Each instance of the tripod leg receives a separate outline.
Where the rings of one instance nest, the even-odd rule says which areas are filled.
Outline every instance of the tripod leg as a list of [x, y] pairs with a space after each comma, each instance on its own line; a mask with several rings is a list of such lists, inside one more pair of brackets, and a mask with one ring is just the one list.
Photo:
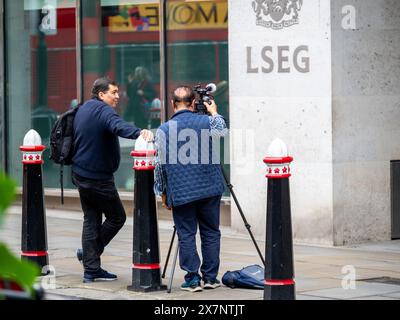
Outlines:
[[162, 278], [165, 278], [165, 276], [169, 260], [171, 252], [175, 237], [176, 233], [176, 228], [174, 225], [174, 229], [172, 237], [169, 248], [165, 263], [162, 275]]
[[251, 238], [259, 256], [262, 262], [264, 267], [265, 267], [265, 260], [259, 248], [252, 232], [251, 231], [251, 227], [249, 223], [247, 221], [242, 210], [242, 209], [236, 196], [233, 189], [233, 185], [230, 182], [226, 174], [222, 165], [221, 163], [220, 168], [226, 184], [230, 191], [235, 203], [242, 218], [245, 226]]
[[167, 289], [167, 293], [171, 293], [173, 278], [176, 265], [176, 263], [179, 251], [179, 241], [176, 246], [176, 250], [175, 251], [173, 263], [171, 271], [171, 273]]

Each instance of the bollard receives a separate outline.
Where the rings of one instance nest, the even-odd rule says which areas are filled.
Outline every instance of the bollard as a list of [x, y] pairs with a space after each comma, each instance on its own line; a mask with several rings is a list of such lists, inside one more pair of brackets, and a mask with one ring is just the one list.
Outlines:
[[155, 156], [156, 152], [152, 143], [148, 143], [140, 136], [135, 143], [135, 151], [130, 152], [134, 160], [135, 183], [134, 190], [134, 205], [133, 244], [132, 285], [127, 287], [131, 291], [145, 292], [166, 290], [166, 286], [161, 284], [159, 244], [158, 228], [155, 195], [153, 190], [154, 182]]
[[284, 142], [279, 139], [273, 141], [268, 150], [268, 154], [264, 161], [267, 165], [268, 190], [267, 193], [267, 219], [266, 236], [265, 259], [266, 260], [265, 273], [264, 300], [295, 300], [295, 290], [292, 237], [291, 216], [289, 184], [289, 177], [291, 176], [289, 164], [294, 160], [288, 155], [287, 148]]
[[24, 137], [23, 146], [19, 147], [23, 154], [23, 180], [22, 209], [22, 225], [21, 258], [35, 262], [39, 266], [42, 271], [42, 275], [45, 275], [43, 267], [48, 265], [47, 241], [46, 222], [45, 210], [43, 193], [42, 172], [42, 165], [44, 162], [42, 158], [42, 154], [45, 148], [41, 143], [41, 136], [34, 130], [30, 130]]

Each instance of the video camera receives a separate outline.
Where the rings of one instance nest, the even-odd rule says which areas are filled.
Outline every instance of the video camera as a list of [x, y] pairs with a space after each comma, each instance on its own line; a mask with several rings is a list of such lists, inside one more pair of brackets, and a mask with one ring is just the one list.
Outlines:
[[202, 88], [200, 84], [194, 87], [193, 90], [199, 97], [195, 102], [195, 110], [194, 112], [201, 114], [208, 114], [207, 109], [204, 104], [204, 102], [211, 104], [211, 100], [214, 100], [214, 97], [210, 94], [215, 92], [217, 88], [215, 84], [214, 83], [210, 83], [204, 88]]

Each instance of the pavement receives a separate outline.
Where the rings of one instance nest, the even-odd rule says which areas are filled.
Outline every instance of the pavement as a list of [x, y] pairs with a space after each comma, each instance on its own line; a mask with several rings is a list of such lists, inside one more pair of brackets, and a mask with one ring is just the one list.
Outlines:
[[[118, 274], [118, 280], [110, 282], [98, 282], [87, 284], [82, 282], [83, 270], [75, 255], [76, 249], [81, 246], [82, 213], [74, 211], [46, 210], [49, 261], [52, 274], [37, 280], [47, 287], [45, 298], [51, 300], [66, 300], [85, 299], [110, 300], [263, 300], [263, 290], [232, 289], [225, 286], [216, 289], [195, 293], [184, 292], [179, 289], [185, 273], [177, 266], [173, 278], [171, 294], [164, 291], [145, 293], [128, 291], [126, 287], [132, 284], [131, 272], [133, 227], [132, 217], [128, 217], [126, 224], [108, 246], [102, 257], [102, 267], [111, 272]], [[295, 244], [294, 249], [296, 292], [296, 300], [400, 300], [400, 241], [386, 241], [388, 242], [370, 243], [341, 247], [332, 247]], [[262, 264], [249, 235], [236, 233], [227, 227], [222, 227], [220, 279], [226, 271], [237, 270], [252, 264]], [[21, 206], [10, 207], [0, 234], [0, 241], [5, 242], [16, 255], [20, 255], [21, 233]], [[159, 232], [161, 265], [163, 268], [173, 230], [172, 221], [160, 220], [158, 224]], [[163, 284], [168, 283], [172, 266], [172, 256], [167, 271]], [[265, 242], [259, 239], [257, 241], [261, 251], [265, 253]]]

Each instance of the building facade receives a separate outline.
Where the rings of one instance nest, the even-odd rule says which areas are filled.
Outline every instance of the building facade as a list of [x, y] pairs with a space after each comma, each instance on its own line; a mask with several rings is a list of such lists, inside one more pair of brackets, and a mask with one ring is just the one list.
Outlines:
[[[17, 181], [21, 181], [20, 146], [26, 132], [31, 128], [37, 129], [47, 147], [50, 130], [58, 115], [77, 103], [88, 98], [91, 85], [97, 77], [107, 75], [119, 81], [122, 97], [118, 111], [125, 119], [143, 127], [155, 129], [173, 114], [168, 104], [171, 89], [178, 84], [192, 85], [214, 83], [218, 86], [215, 95], [220, 112], [229, 120], [230, 134], [224, 141], [221, 149], [224, 165], [245, 214], [257, 238], [265, 239], [266, 201], [266, 168], [262, 161], [271, 142], [278, 137], [285, 141], [292, 157], [291, 198], [294, 239], [298, 242], [335, 245], [400, 238], [400, 177], [399, 173], [400, 147], [396, 142], [400, 135], [400, 66], [400, 2], [393, 0], [212, 0], [208, 1], [154, 0], [4, 0], [0, 2], [3, 31], [0, 43], [0, 55], [4, 63], [0, 67], [0, 145], [2, 166]], [[122, 162], [115, 178], [120, 190], [133, 190], [130, 152], [134, 145], [133, 141], [121, 140]], [[47, 189], [59, 188], [58, 166], [47, 160], [44, 166], [44, 184]], [[241, 233], [247, 232], [233, 201], [229, 211], [231, 227]], [[73, 189], [70, 179], [65, 185]], [[146, 95], [137, 95], [141, 89]]]

